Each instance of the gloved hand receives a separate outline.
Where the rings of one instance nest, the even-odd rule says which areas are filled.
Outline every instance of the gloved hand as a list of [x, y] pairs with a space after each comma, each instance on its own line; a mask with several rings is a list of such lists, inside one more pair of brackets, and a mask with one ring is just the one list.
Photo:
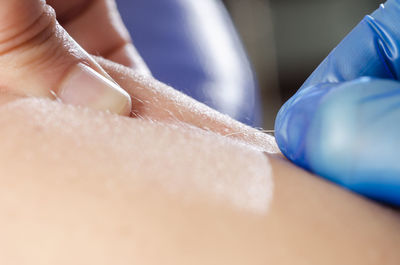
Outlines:
[[400, 205], [400, 84], [398, 80], [400, 76], [400, 0], [389, 0], [371, 15], [365, 17], [357, 27], [342, 41], [322, 63], [299, 90], [281, 109], [277, 117], [275, 128], [276, 140], [281, 150], [287, 158], [302, 167], [352, 190], [374, 199], [396, 205]]

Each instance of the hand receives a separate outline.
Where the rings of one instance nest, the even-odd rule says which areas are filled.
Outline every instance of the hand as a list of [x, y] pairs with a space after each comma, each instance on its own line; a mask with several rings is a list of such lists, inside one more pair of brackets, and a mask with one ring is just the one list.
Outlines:
[[56, 21], [54, 10], [42, 0], [0, 0], [0, 74], [1, 102], [8, 101], [16, 97], [34, 96], [56, 98], [66, 103], [85, 106], [96, 109], [105, 110], [124, 115], [129, 115], [131, 110], [131, 103], [129, 95], [112, 80], [106, 73], [92, 58], [87, 52], [76, 43]]
[[352, 190], [375, 199], [398, 205], [400, 205], [400, 161], [398, 154], [400, 147], [400, 84], [398, 80], [400, 73], [400, 30], [398, 23], [400, 16], [400, 0], [389, 0], [370, 16], [366, 16], [362, 21], [323, 62], [300, 89], [282, 108], [277, 117], [275, 128], [278, 145], [287, 158], [300, 166], [340, 184]]

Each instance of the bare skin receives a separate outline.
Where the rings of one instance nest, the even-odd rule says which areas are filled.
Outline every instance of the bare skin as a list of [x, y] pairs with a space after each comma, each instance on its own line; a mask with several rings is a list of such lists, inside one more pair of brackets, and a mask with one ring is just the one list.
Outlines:
[[274, 140], [272, 137], [255, 129], [245, 125], [202, 104], [151, 77], [142, 75], [131, 69], [101, 58], [96, 58], [98, 63], [117, 81], [130, 95], [132, 100], [132, 117], [155, 121], [169, 122], [188, 124], [204, 130], [213, 132], [223, 136], [241, 140], [261, 151], [279, 152]]
[[400, 243], [400, 217], [397, 213], [352, 194], [303, 171], [273, 153], [264, 153], [252, 145], [179, 123], [163, 123], [149, 120], [127, 118], [64, 105], [42, 99], [18, 99], [2, 106], [0, 110], [0, 183], [0, 235], [0, 264], [248, 264], [398, 264], [400, 257], [398, 250]]

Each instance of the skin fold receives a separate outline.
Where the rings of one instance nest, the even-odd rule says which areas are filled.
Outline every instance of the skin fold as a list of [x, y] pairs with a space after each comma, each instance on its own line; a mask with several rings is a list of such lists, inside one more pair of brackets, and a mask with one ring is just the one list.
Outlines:
[[272, 137], [260, 131], [245, 125], [202, 104], [149, 76], [142, 75], [131, 69], [102, 58], [97, 57], [96, 60], [118, 84], [126, 90], [131, 95], [132, 103], [132, 117], [148, 120], [188, 124], [204, 130], [213, 132], [220, 135], [241, 140], [261, 151], [266, 151], [280, 153]]

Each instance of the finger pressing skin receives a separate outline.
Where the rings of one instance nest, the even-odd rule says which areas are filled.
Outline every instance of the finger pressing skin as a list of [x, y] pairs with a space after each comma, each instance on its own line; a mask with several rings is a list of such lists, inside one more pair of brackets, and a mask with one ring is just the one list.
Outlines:
[[132, 43], [130, 36], [123, 23], [114, 0], [49, 0], [48, 4], [55, 8], [58, 20], [71, 36], [88, 52], [92, 54], [101, 56], [134, 69], [144, 74], [150, 74], [149, 70]]
[[131, 103], [129, 95], [111, 79], [103, 69], [74, 41], [56, 21], [54, 10], [42, 0], [0, 0], [0, 86], [1, 94], [6, 94], [18, 97], [30, 96], [55, 98], [69, 104], [84, 106], [125, 115], [130, 113]]

